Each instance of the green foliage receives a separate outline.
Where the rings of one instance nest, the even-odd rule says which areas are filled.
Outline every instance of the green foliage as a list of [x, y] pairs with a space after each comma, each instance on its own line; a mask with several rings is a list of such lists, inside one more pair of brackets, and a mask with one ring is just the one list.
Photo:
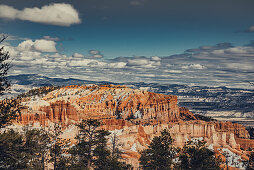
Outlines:
[[254, 139], [254, 127], [248, 126], [250, 127], [246, 127], [246, 129], [249, 133], [250, 137], [250, 139]]
[[98, 169], [117, 170], [128, 169], [131, 167], [130, 166], [118, 161], [118, 158], [113, 156], [112, 155], [110, 151], [107, 147], [107, 138], [106, 138], [110, 133], [107, 131], [100, 129], [99, 128], [101, 124], [98, 120], [90, 119], [88, 120], [84, 120], [79, 124], [77, 125], [79, 129], [79, 133], [76, 138], [78, 140], [77, 144], [73, 147], [71, 148], [70, 152], [72, 155], [72, 162], [71, 169]]
[[[0, 169], [21, 169], [26, 167], [25, 152], [24, 154], [23, 147], [23, 140], [21, 135], [16, 132], [12, 130], [1, 133], [0, 134]], [[6, 99], [1, 101], [0, 102], [0, 129], [10, 124], [12, 120], [17, 118], [17, 113], [20, 113], [19, 104], [18, 100], [14, 100], [12, 99], [8, 100]], [[0, 50], [0, 95], [2, 95], [9, 89], [10, 85], [10, 84], [7, 78], [7, 73], [10, 67], [10, 63], [6, 62], [9, 58], [9, 52], [4, 51], [4, 47], [1, 47]], [[3, 35], [1, 39], [0, 38], [0, 43], [2, 43], [6, 38], [7, 37]]]
[[41, 87], [29, 90], [28, 92], [18, 95], [18, 97], [22, 98], [34, 96], [43, 96], [49, 93], [50, 92], [55, 90], [61, 88], [60, 86], [44, 86], [46, 87]]
[[67, 153], [69, 146], [70, 140], [64, 139], [63, 140], [60, 136], [62, 133], [62, 129], [60, 125], [58, 124], [54, 124], [54, 128], [52, 133], [50, 135], [51, 139], [50, 150], [50, 158], [49, 162], [53, 163], [54, 169], [66, 169], [68, 168], [69, 160], [69, 156], [68, 158]]
[[48, 151], [50, 142], [50, 138], [48, 133], [45, 130], [41, 129], [33, 129], [31, 130], [25, 130], [25, 141], [24, 148], [26, 152], [27, 156], [29, 160], [28, 167], [30, 169], [44, 169], [45, 167], [45, 165], [48, 160], [47, 155], [48, 157]]
[[200, 170], [219, 170], [220, 168], [221, 160], [217, 158], [214, 156], [214, 152], [205, 147], [205, 142], [203, 141], [198, 141], [194, 142], [189, 142], [180, 150], [180, 154], [179, 158], [180, 162], [178, 166], [177, 165], [177, 169], [186, 170], [193, 170], [191, 169]]
[[254, 152], [251, 152], [250, 156], [249, 157], [249, 161], [246, 169], [249, 170], [253, 170], [254, 168]]
[[16, 119], [20, 113], [20, 103], [18, 99], [6, 99], [1, 101], [0, 102], [0, 129], [10, 124], [12, 120]]
[[17, 132], [13, 131], [15, 130], [10, 130], [2, 133], [0, 133], [0, 169], [22, 169], [26, 168], [26, 167], [28, 160], [26, 156], [26, 153], [24, 149], [24, 141], [22, 135]]
[[176, 155], [176, 150], [172, 145], [173, 140], [170, 135], [169, 131], [166, 129], [165, 129], [161, 132], [161, 136], [155, 137], [153, 139], [148, 149], [144, 150], [141, 154], [140, 163], [142, 169], [153, 170], [167, 170], [172, 168], [173, 164], [173, 160]]
[[[4, 95], [3, 94], [10, 86], [10, 84], [7, 78], [7, 73], [10, 67], [10, 66], [9, 62], [5, 62], [10, 58], [9, 53], [9, 52], [4, 50], [4, 47], [1, 47], [0, 50], [0, 95]], [[8, 36], [2, 35], [2, 37], [0, 39], [0, 43], [2, 43], [7, 37]]]
[[[17, 100], [12, 100], [12, 99], [10, 100], [4, 100], [0, 101], [0, 128], [2, 128], [9, 124], [11, 121], [17, 117], [17, 113], [19, 113], [19, 109]], [[6, 61], [9, 59], [9, 52], [4, 50], [4, 47], [1, 47], [0, 50], [0, 95], [2, 95], [9, 89], [10, 85], [9, 81], [8, 80], [7, 73], [10, 67], [10, 63]], [[0, 39], [0, 43], [2, 43], [7, 37], [3, 35], [2, 36]]]

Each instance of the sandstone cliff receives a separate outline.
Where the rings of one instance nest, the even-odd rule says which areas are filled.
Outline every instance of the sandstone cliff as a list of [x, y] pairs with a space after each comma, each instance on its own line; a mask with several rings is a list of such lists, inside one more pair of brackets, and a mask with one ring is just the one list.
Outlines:
[[254, 144], [247, 144], [249, 135], [242, 125], [235, 124], [228, 122], [207, 122], [199, 120], [186, 108], [177, 107], [177, 96], [165, 95], [128, 88], [124, 86], [115, 86], [111, 85], [99, 86], [93, 85], [91, 86], [68, 86], [53, 91], [42, 97], [32, 97], [23, 101], [24, 108], [20, 117], [16, 123], [24, 125], [29, 124], [47, 126], [51, 123], [56, 122], [64, 124], [65, 128], [63, 136], [74, 139], [77, 129], [73, 128], [73, 125], [83, 119], [93, 118], [102, 120], [104, 124], [102, 128], [106, 129], [117, 135], [123, 145], [122, 148], [126, 153], [122, 156], [128, 159], [126, 161], [138, 168], [138, 164], [139, 152], [146, 148], [154, 137], [160, 135], [160, 131], [166, 128], [169, 129], [174, 139], [174, 145], [181, 148], [187, 141], [195, 139], [205, 140], [210, 148], [228, 148], [232, 152], [244, 155], [240, 148], [246, 149]]

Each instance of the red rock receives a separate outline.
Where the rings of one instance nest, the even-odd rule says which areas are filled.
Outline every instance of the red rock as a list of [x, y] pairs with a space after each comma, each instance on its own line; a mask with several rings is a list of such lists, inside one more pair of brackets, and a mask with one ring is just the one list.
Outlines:
[[[111, 85], [99, 86], [93, 86], [67, 86], [51, 92], [39, 100], [38, 105], [34, 104], [26, 98], [23, 104], [27, 106], [23, 110], [18, 122], [24, 125], [32, 123], [33, 124], [38, 123], [43, 126], [48, 126], [50, 122], [57, 122], [65, 124], [66, 128], [71, 124], [77, 123], [82, 119], [94, 118], [102, 120], [103, 124], [101, 128], [111, 131], [121, 130], [118, 135], [119, 139], [123, 144], [123, 148], [127, 151], [124, 155], [127, 159], [126, 161], [138, 168], [138, 164], [139, 152], [146, 148], [150, 143], [154, 136], [158, 136], [163, 129], [168, 128], [174, 140], [174, 145], [182, 148], [186, 141], [192, 138], [198, 138], [202, 137], [209, 145], [213, 144], [216, 147], [222, 147], [231, 148], [233, 152], [238, 152], [240, 148], [247, 149], [254, 146], [254, 141], [248, 139], [249, 135], [244, 126], [238, 124], [234, 124], [230, 122], [206, 122], [196, 119], [194, 115], [186, 108], [177, 107], [177, 97], [172, 95], [166, 95], [131, 89], [124, 86], [115, 86]], [[130, 149], [135, 146], [136, 152]], [[65, 134], [65, 136], [74, 136], [72, 135]]]

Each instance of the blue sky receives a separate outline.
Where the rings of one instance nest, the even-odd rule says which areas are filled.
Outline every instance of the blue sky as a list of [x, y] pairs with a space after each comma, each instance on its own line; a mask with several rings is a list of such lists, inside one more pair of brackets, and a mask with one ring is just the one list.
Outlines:
[[[21, 74], [31, 72], [40, 65], [40, 73], [48, 76], [65, 77], [63, 78], [75, 77], [83, 79], [96, 78], [101, 79], [101, 72], [109, 73], [108, 81], [128, 81], [126, 80], [165, 83], [178, 83], [208, 85], [222, 85], [229, 86], [235, 83], [234, 87], [240, 87], [248, 85], [248, 88], [253, 88], [247, 83], [254, 81], [252, 74], [254, 69], [251, 65], [254, 57], [253, 46], [249, 44], [254, 38], [254, 25], [253, 21], [254, 11], [254, 0], [191, 0], [102, 0], [48, 1], [20, 0], [15, 2], [11, 0], [0, 1], [0, 32], [10, 35], [8, 40], [4, 44], [11, 54], [14, 66], [11, 74]], [[229, 42], [231, 45], [218, 50], [216, 44]], [[127, 75], [118, 78], [115, 74], [120, 72]], [[184, 79], [189, 76], [194, 76], [188, 80], [175, 79], [180, 76]], [[185, 51], [189, 49], [199, 49], [194, 53]], [[50, 72], [48, 70], [44, 71], [44, 67], [52, 68]], [[210, 50], [204, 50], [204, 46], [209, 46]], [[159, 57], [155, 61], [151, 58], [155, 56]], [[201, 78], [200, 74], [205, 74], [203, 79]], [[164, 77], [159, 78], [163, 71]], [[114, 70], [117, 64], [118, 70]], [[121, 62], [118, 57], [122, 57]], [[141, 75], [136, 75], [138, 71]]]

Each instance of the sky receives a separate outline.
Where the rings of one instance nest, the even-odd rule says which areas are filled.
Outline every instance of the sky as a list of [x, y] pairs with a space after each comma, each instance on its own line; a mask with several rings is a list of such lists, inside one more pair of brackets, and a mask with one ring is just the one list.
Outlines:
[[9, 74], [13, 75], [34, 73], [50, 77], [69, 78], [75, 78], [87, 80], [122, 82], [139, 82], [217, 86], [222, 86], [253, 89], [254, 75], [254, 0], [248, 0], [125, 0], [47, 0], [0, 0], [0, 32], [8, 36], [7, 40], [1, 44], [6, 50], [10, 52], [12, 67]]

